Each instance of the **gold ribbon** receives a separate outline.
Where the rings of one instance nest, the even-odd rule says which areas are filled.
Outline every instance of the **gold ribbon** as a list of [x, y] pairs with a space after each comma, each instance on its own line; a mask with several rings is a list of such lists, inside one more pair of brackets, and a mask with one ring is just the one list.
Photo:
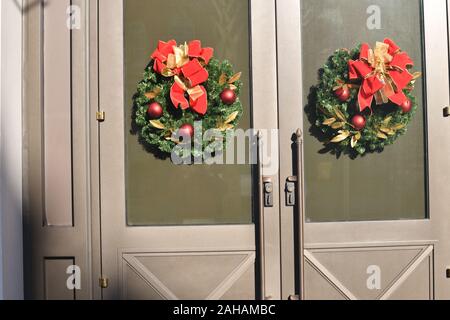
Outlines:
[[367, 79], [376, 76], [385, 86], [374, 94], [377, 105], [384, 104], [389, 102], [389, 97], [395, 94], [397, 87], [395, 83], [389, 73], [390, 70], [396, 69], [388, 65], [388, 64], [392, 62], [393, 58], [389, 53], [389, 45], [381, 42], [376, 42], [375, 50], [369, 49], [368, 56], [368, 63], [374, 70], [364, 78]]
[[174, 78], [175, 82], [186, 92], [187, 92], [189, 96], [193, 101], [197, 101], [200, 97], [204, 95], [204, 93], [200, 86], [201, 85], [198, 85], [192, 88], [190, 88], [182, 81], [180, 77], [176, 75]]
[[175, 75], [175, 74], [173, 70], [177, 68], [180, 68], [187, 64], [190, 60], [189, 57], [189, 47], [187, 43], [185, 41], [184, 45], [176, 46], [173, 47], [174, 52], [173, 54], [169, 54], [167, 58], [166, 69], [165, 67], [162, 71], [162, 75], [166, 77], [171, 77]]

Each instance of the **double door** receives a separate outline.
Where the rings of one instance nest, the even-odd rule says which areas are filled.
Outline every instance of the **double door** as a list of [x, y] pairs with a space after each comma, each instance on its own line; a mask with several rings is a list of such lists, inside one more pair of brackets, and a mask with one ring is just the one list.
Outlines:
[[[243, 0], [99, 0], [98, 5], [98, 61], [99, 111], [104, 111], [107, 119], [99, 124], [101, 273], [110, 283], [102, 290], [104, 299], [403, 299], [442, 299], [450, 297], [450, 281], [446, 276], [450, 260], [449, 241], [450, 211], [446, 199], [450, 178], [445, 168], [450, 156], [449, 125], [441, 110], [449, 103], [447, 17], [446, 0], [373, 0], [281, 0], [277, 1]], [[243, 89], [240, 96], [244, 111], [239, 127], [247, 136], [247, 146], [259, 155], [246, 157], [245, 163], [174, 165], [169, 158], [161, 158], [142, 144], [133, 128], [133, 95], [158, 41], [171, 39], [180, 43], [198, 38], [206, 46], [215, 48], [215, 58], [229, 60], [242, 74]], [[318, 82], [319, 70], [336, 49], [354, 47], [363, 42], [373, 43], [392, 37], [410, 54], [423, 76], [416, 83], [417, 112], [406, 133], [382, 152], [355, 158], [325, 152], [307, 115], [311, 102], [311, 90]]]

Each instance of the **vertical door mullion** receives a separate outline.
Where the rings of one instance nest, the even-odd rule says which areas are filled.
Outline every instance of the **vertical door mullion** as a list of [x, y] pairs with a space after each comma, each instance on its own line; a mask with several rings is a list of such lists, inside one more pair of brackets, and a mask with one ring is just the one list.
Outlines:
[[278, 97], [279, 119], [280, 159], [280, 217], [281, 229], [281, 270], [282, 298], [286, 299], [296, 292], [295, 282], [296, 266], [296, 237], [294, 223], [294, 207], [286, 205], [285, 186], [288, 177], [297, 174], [298, 169], [295, 154], [296, 146], [294, 136], [298, 129], [303, 130], [302, 94], [301, 55], [301, 41], [300, 0], [277, 0], [276, 4], [277, 10], [277, 45], [278, 53], [277, 57], [278, 71]]
[[[252, 37], [251, 41], [252, 77], [253, 126], [256, 131], [278, 129], [277, 89], [276, 33], [275, 6], [274, 2], [257, 0], [250, 0], [251, 10], [251, 27]], [[280, 200], [279, 195], [278, 170], [263, 166], [263, 175], [273, 181], [273, 197], [274, 207], [264, 208], [264, 250], [263, 254], [265, 270], [265, 295], [264, 299], [280, 299], [280, 239], [279, 216], [279, 206]], [[273, 147], [278, 149], [278, 141], [267, 141], [267, 150]], [[278, 164], [278, 159], [274, 159]]]

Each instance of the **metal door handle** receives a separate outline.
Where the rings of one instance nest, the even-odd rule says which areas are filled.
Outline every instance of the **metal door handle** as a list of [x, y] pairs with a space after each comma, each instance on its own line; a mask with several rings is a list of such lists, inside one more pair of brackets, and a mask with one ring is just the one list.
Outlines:
[[263, 183], [264, 195], [264, 207], [273, 207], [273, 186], [272, 179], [268, 177], [263, 177], [262, 181]]
[[289, 206], [294, 207], [296, 203], [296, 190], [297, 180], [298, 182], [297, 176], [291, 176], [287, 178], [285, 188], [286, 200], [285, 198], [286, 204], [286, 206]]
[[296, 194], [297, 202], [296, 211], [298, 234], [298, 264], [299, 270], [298, 275], [298, 299], [303, 301], [305, 297], [304, 292], [304, 273], [305, 269], [304, 266], [305, 262], [304, 255], [304, 220], [305, 222], [304, 213], [304, 202], [303, 181], [304, 177], [303, 158], [303, 139], [302, 130], [298, 129], [296, 133], [297, 169], [297, 190]]

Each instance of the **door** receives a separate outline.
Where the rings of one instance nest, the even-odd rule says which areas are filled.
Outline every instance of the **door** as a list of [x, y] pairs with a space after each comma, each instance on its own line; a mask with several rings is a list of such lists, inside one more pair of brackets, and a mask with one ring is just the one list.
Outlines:
[[[243, 129], [277, 129], [275, 6], [269, 1], [221, 0], [151, 0], [100, 0], [98, 9], [99, 63], [99, 111], [104, 112], [105, 120], [99, 124], [101, 235], [103, 299], [231, 299], [280, 298], [280, 259], [278, 205], [278, 172], [247, 163], [243, 165], [174, 165], [170, 158], [162, 159], [145, 149], [134, 132], [132, 125], [133, 96], [144, 71], [159, 40], [175, 39], [179, 43], [199, 38], [204, 46], [215, 47], [215, 57], [232, 61], [236, 70], [242, 71], [243, 90], [240, 97], [245, 111], [239, 126]], [[272, 181], [273, 206], [264, 209], [264, 215], [260, 215], [258, 184], [261, 169], [267, 181]]]
[[[450, 158], [450, 129], [442, 111], [449, 103], [447, 17], [446, 0], [407, 1], [403, 0], [338, 1], [330, 0], [291, 0], [277, 2], [280, 121], [281, 160], [280, 181], [284, 183], [294, 167], [301, 179], [300, 195], [304, 201], [295, 209], [281, 202], [282, 297], [287, 298], [293, 291], [307, 299], [450, 299], [450, 282], [447, 269], [450, 264], [449, 236], [450, 210], [447, 202], [450, 176], [445, 167]], [[336, 49], [354, 47], [363, 42], [373, 45], [385, 38], [393, 38], [415, 61], [415, 69], [423, 73], [414, 90], [418, 105], [418, 109], [405, 134], [381, 152], [368, 154], [353, 159], [345, 155], [337, 156], [323, 151], [323, 145], [318, 139], [307, 116], [313, 88], [319, 81], [319, 70]], [[292, 136], [299, 127], [299, 157], [295, 158], [297, 146], [292, 143]]]

